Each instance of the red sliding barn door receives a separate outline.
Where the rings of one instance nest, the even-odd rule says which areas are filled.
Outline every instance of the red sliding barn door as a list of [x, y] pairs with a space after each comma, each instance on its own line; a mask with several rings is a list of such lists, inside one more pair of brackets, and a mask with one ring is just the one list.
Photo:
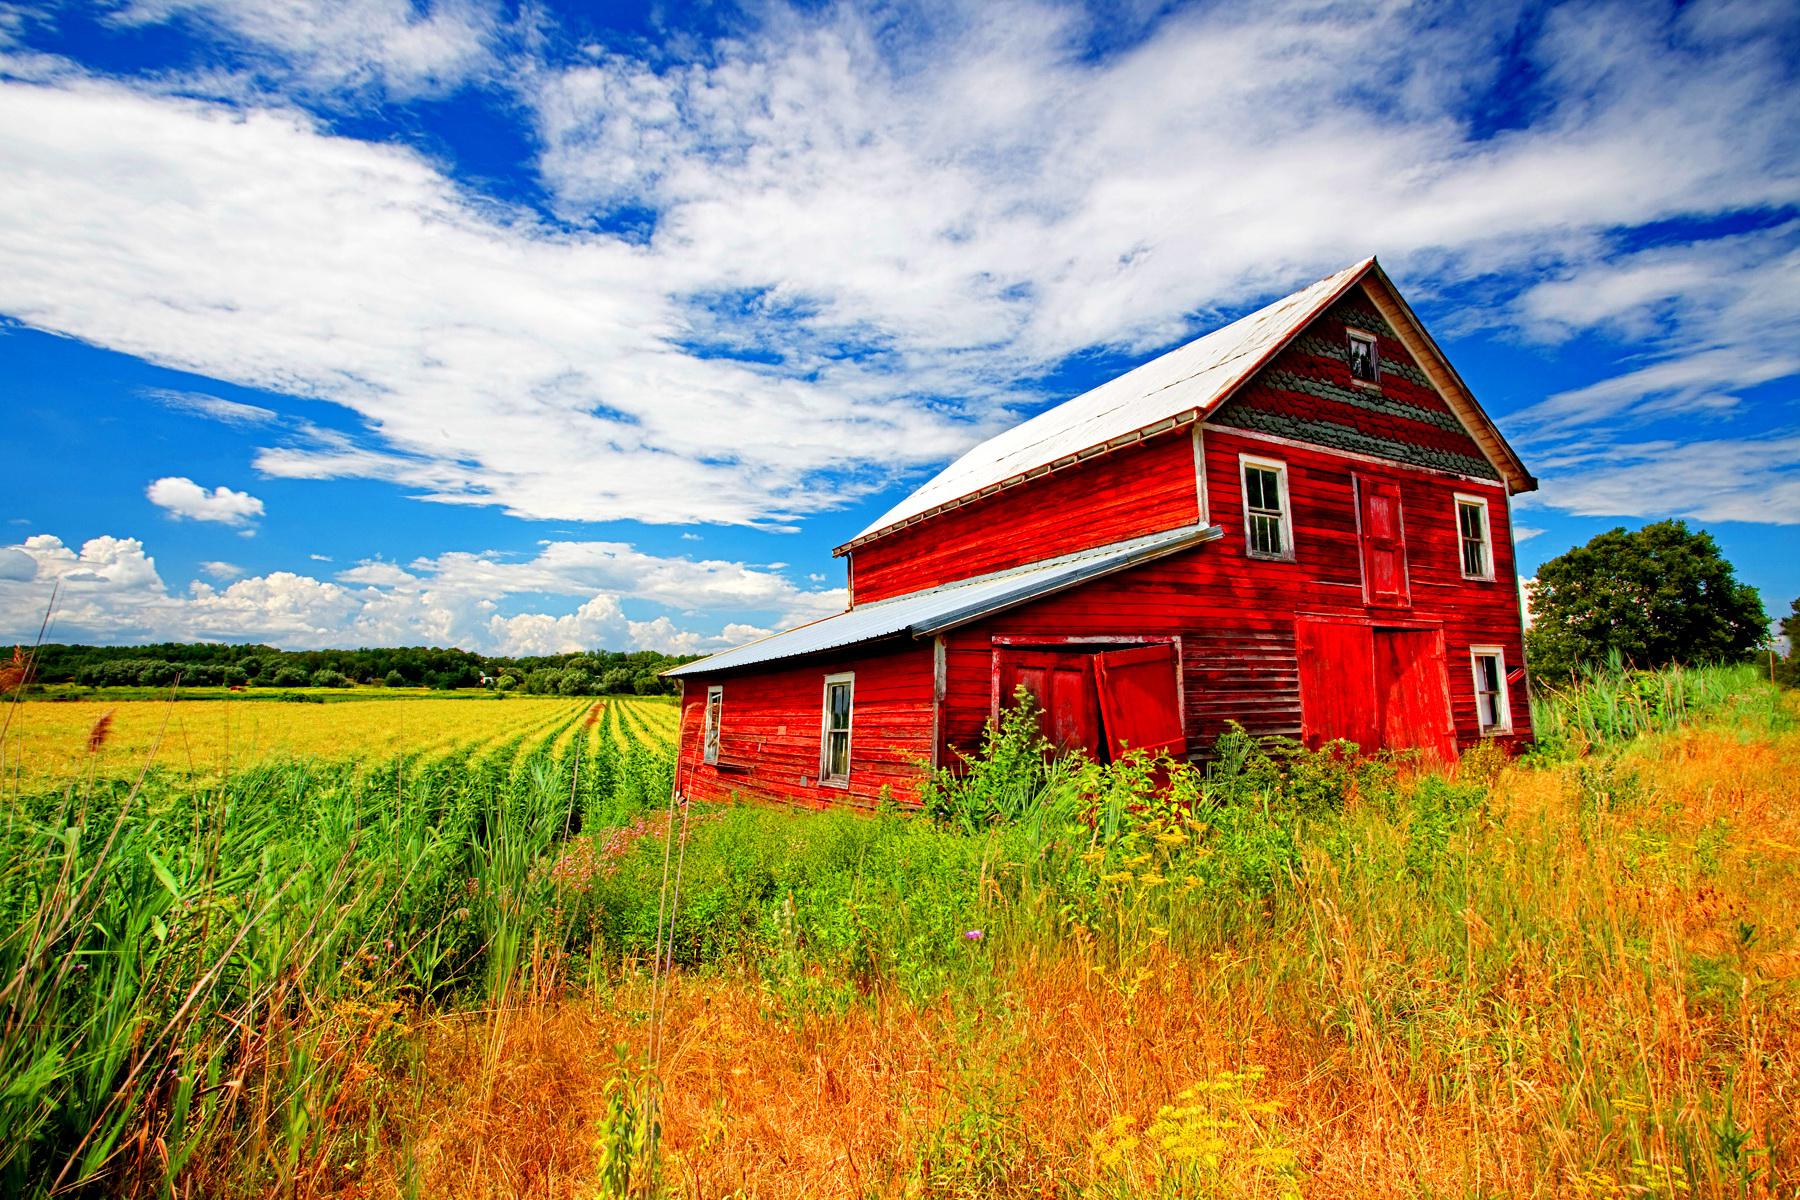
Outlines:
[[1404, 606], [1411, 604], [1399, 485], [1389, 481], [1360, 476], [1357, 480], [1362, 563], [1366, 604]]
[[1174, 644], [1165, 643], [1099, 653], [1095, 658], [1096, 681], [1107, 741], [1114, 759], [1133, 749], [1180, 758], [1186, 751], [1178, 684], [1179, 665]]
[[1305, 745], [1315, 748], [1330, 740], [1347, 739], [1366, 751], [1372, 751], [1380, 745], [1374, 702], [1374, 655], [1370, 628], [1366, 624], [1303, 618], [1296, 621], [1296, 639], [1302, 712], [1302, 735]]
[[1002, 709], [1011, 708], [1017, 688], [1023, 685], [1037, 701], [1041, 732], [1061, 753], [1079, 748], [1098, 759], [1101, 747], [1100, 716], [1091, 655], [1007, 648], [999, 653], [997, 664], [998, 701]]

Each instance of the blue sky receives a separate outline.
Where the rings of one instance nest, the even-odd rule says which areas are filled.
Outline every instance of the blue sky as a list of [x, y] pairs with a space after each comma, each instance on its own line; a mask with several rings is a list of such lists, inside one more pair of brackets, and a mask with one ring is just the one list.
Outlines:
[[703, 651], [842, 607], [840, 544], [974, 440], [1370, 253], [1378, 255], [1544, 485], [1516, 509], [1526, 569], [1611, 526], [1680, 515], [1712, 531], [1774, 615], [1800, 592], [1800, 12], [1790, 3], [1478, 5], [1466, 11], [1346, 4], [542, 6], [376, 0], [49, 0], [0, 6], [0, 389], [7, 420], [0, 502], [0, 638], [32, 637], [57, 580], [59, 640], [249, 639], [296, 647], [424, 642], [519, 654], [593, 647]]

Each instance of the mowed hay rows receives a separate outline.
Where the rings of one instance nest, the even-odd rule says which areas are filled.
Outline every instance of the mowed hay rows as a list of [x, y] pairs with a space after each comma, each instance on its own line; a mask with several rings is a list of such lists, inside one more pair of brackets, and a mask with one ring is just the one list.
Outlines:
[[[470, 744], [491, 745], [566, 717], [580, 702], [550, 698], [388, 700], [354, 698], [322, 704], [261, 701], [110, 701], [28, 702], [16, 705], [1, 754], [7, 778], [38, 782], [95, 773], [103, 777], [133, 774], [150, 762], [159, 767], [198, 774], [215, 773], [277, 757], [374, 760], [413, 752], [429, 755]], [[90, 752], [89, 738], [101, 718], [109, 718], [101, 744]]]

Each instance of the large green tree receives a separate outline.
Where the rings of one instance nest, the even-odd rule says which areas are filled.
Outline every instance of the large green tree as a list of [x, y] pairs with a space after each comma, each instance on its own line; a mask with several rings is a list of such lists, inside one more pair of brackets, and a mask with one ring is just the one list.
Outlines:
[[1767, 637], [1767, 618], [1756, 589], [1739, 582], [1709, 533], [1690, 530], [1683, 520], [1652, 523], [1632, 532], [1618, 527], [1542, 565], [1531, 600], [1533, 623], [1527, 643], [1533, 672], [1546, 678], [1565, 674], [1585, 664], [1602, 663], [1614, 652], [1639, 667], [1742, 659]]

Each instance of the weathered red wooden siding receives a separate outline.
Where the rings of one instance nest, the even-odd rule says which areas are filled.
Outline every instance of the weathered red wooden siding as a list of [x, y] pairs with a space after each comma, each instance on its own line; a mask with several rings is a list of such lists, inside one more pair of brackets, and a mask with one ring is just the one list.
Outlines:
[[852, 602], [864, 603], [1192, 523], [1198, 519], [1198, 490], [1191, 431], [1183, 428], [1110, 453], [935, 516], [852, 550]]
[[[991, 655], [994, 637], [1033, 638], [1131, 636], [1180, 637], [1190, 749], [1204, 752], [1233, 719], [1255, 733], [1299, 736], [1301, 723], [1294, 617], [1301, 612], [1439, 625], [1444, 629], [1452, 708], [1460, 744], [1479, 740], [1468, 651], [1472, 644], [1501, 646], [1510, 670], [1523, 665], [1522, 626], [1517, 604], [1505, 495], [1501, 487], [1210, 428], [1204, 432], [1210, 519], [1225, 529], [1225, 538], [955, 631], [946, 637], [947, 689], [942, 725], [947, 746], [974, 747], [992, 708]], [[1364, 605], [1353, 478], [1357, 474], [1393, 481], [1400, 490], [1412, 603], [1406, 610]], [[1245, 552], [1238, 454], [1283, 459], [1288, 467], [1295, 550], [1293, 563], [1250, 559]], [[1496, 580], [1488, 582], [1463, 580], [1453, 497], [1458, 493], [1489, 498]], [[1522, 683], [1508, 688], [1516, 737], [1529, 734], [1529, 708]]]
[[[900, 646], [863, 648], [859, 653], [774, 665], [774, 669], [686, 679], [683, 698], [677, 788], [691, 798], [725, 800], [740, 796], [816, 804], [845, 803], [873, 805], [886, 784], [897, 802], [915, 803], [922, 774], [917, 764], [931, 759], [933, 722], [932, 703], [934, 655], [932, 645], [907, 642]], [[818, 785], [825, 676], [854, 670], [851, 766], [847, 788]], [[707, 686], [723, 685], [719, 766], [703, 763], [702, 735]]]

